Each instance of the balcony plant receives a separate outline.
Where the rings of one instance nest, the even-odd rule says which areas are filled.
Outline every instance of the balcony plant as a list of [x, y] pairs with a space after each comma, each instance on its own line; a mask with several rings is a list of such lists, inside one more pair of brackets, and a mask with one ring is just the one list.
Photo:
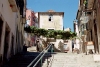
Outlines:
[[87, 8], [87, 4], [88, 4], [87, 0], [84, 0], [84, 5], [86, 10]]
[[88, 4], [87, 3], [87, 0], [84, 0], [84, 5]]

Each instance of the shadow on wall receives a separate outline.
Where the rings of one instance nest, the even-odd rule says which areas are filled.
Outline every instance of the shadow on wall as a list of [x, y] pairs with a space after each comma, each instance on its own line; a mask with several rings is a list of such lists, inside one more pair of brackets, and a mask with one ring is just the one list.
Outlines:
[[[58, 49], [55, 45], [53, 48], [55, 53], [56, 52], [64, 52], [63, 45], [64, 43], [60, 41], [58, 43]], [[48, 39], [46, 42], [44, 39], [40, 39], [41, 43], [43, 49], [47, 47], [47, 44], [51, 41], [52, 42], [56, 42], [56, 40], [54, 39]]]
[[45, 48], [46, 48], [49, 43], [52, 42], [56, 42], [56, 39], [48, 38], [45, 42], [45, 40], [41, 38], [40, 41], [41, 39], [42, 47]]

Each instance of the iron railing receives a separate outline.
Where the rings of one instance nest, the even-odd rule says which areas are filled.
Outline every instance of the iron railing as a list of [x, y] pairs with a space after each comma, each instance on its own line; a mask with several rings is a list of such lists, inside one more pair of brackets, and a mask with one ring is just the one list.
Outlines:
[[[52, 44], [48, 45], [27, 67], [31, 67], [32, 66], [32, 67], [36, 67], [36, 65], [39, 63], [39, 61], [41, 61], [41, 66], [42, 66], [42, 59], [48, 51], [49, 49], [51, 50], [50, 54], [51, 54], [52, 50], [51, 48], [52, 47]], [[48, 65], [48, 61], [47, 61], [47, 65]], [[34, 62], [37, 62], [34, 64]], [[34, 64], [34, 65], [33, 64]], [[33, 66], [32, 66], [33, 65]]]

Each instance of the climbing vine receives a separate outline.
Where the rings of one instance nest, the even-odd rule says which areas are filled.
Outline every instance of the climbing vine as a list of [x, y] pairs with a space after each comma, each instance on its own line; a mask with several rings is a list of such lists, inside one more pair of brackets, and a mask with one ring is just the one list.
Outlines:
[[28, 26], [23, 29], [28, 33], [33, 33], [34, 35], [48, 37], [49, 38], [62, 39], [68, 39], [76, 37], [76, 33], [74, 32], [69, 31], [57, 30], [48, 30], [40, 28], [38, 28], [34, 26]]

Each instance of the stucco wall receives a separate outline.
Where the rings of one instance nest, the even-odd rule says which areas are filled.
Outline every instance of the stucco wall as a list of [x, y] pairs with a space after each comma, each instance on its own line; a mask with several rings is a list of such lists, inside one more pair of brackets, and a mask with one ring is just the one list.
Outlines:
[[5, 22], [7, 22], [12, 32], [14, 33], [15, 27], [14, 29], [15, 25], [15, 17], [12, 11], [9, 3], [8, 0], [0, 0], [0, 11], [5, 20]]
[[[49, 21], [49, 14], [39, 14], [39, 24], [40, 28], [49, 29], [59, 30], [63, 30], [63, 15], [59, 15], [55, 14], [57, 15], [54, 14], [52, 20], [53, 21]], [[61, 39], [56, 39], [56, 42], [52, 42], [54, 41], [53, 39], [51, 43], [54, 43], [55, 45], [54, 44], [55, 48], [54, 50], [57, 51], [63, 51], [63, 40]], [[59, 46], [60, 46], [60, 47], [59, 48]]]
[[[19, 12], [13, 12], [8, 1], [9, 0], [0, 0], [0, 18], [2, 18], [3, 22], [2, 36], [1, 39], [1, 43], [0, 47], [1, 45], [0, 51], [0, 55], [1, 53], [3, 57], [4, 51], [4, 45], [5, 33], [6, 23], [8, 25], [10, 29], [9, 40], [8, 50], [7, 57], [8, 59], [11, 55], [11, 51], [13, 51], [15, 55], [16, 52], [17, 54], [17, 50], [20, 46], [21, 49], [23, 45], [23, 40], [22, 36], [23, 32], [23, 27], [22, 20], [20, 16]], [[18, 25], [18, 29], [17, 34], [19, 35], [17, 39], [20, 41], [16, 41], [16, 30]], [[13, 34], [14, 40], [13, 45], [11, 42], [12, 36]], [[13, 50], [11, 50], [12, 44], [13, 46]]]
[[54, 28], [52, 29], [59, 30], [63, 30], [63, 16], [59, 15], [53, 15], [53, 21], [49, 21], [49, 14], [45, 15], [40, 15], [39, 21], [40, 25], [40, 28], [49, 29]]
[[[9, 37], [9, 49], [8, 49], [8, 55], [10, 55], [10, 49], [11, 49], [10, 47], [11, 47], [11, 37], [13, 33], [13, 35], [16, 36], [15, 32], [17, 32], [15, 31], [16, 30], [16, 26], [15, 26], [16, 24], [15, 24], [15, 21], [16, 21], [16, 13], [12, 12], [11, 8], [9, 3], [8, 0], [0, 0], [0, 13], [1, 13], [3, 19], [2, 19], [4, 21], [4, 25], [3, 25], [3, 32], [2, 32], [3, 35], [2, 35], [2, 40], [1, 40], [1, 52], [0, 52], [3, 55], [3, 52], [4, 52], [4, 37], [5, 37], [5, 34], [4, 33], [5, 33], [5, 26], [7, 22], [7, 23], [10, 29], [10, 34], [9, 35], [10, 37]], [[15, 37], [14, 38], [16, 39]], [[15, 44], [15, 43], [14, 43]], [[9, 56], [8, 57], [9, 57]]]

